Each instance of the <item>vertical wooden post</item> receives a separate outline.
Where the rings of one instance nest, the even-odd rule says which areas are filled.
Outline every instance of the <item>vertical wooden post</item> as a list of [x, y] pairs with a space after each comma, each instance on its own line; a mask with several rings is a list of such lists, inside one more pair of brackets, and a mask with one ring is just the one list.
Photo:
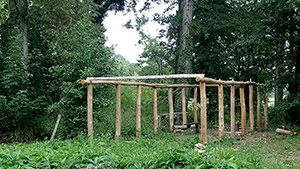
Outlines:
[[206, 94], [206, 85], [205, 81], [202, 80], [200, 83], [200, 89], [201, 105], [201, 139], [203, 144], [206, 144], [207, 142], [207, 107], [206, 103], [207, 105]]
[[240, 97], [241, 113], [241, 135], [245, 135], [246, 129], [246, 108], [245, 101], [244, 90], [244, 86], [240, 86]]
[[261, 124], [260, 113], [261, 115], [260, 108], [261, 101], [260, 96], [260, 92], [258, 86], [257, 88], [257, 130], [260, 131], [261, 131]]
[[254, 117], [253, 102], [253, 85], [249, 85], [249, 110], [250, 126], [250, 131], [253, 131], [254, 129]]
[[116, 124], [115, 139], [119, 139], [121, 135], [121, 120], [122, 122], [121, 117], [121, 85], [119, 84], [117, 85], [116, 86], [116, 122], [115, 120]]
[[264, 130], [266, 130], [268, 125], [268, 97], [266, 92], [264, 95]]
[[174, 119], [174, 115], [173, 100], [173, 88], [169, 88], [168, 90], [168, 94], [169, 108], [169, 123], [170, 131], [173, 131]]
[[93, 85], [89, 84], [87, 88], [87, 107], [88, 105], [87, 110], [87, 126], [88, 132], [88, 136], [91, 140], [93, 137]]
[[187, 124], [187, 119], [186, 104], [186, 92], [185, 88], [182, 88], [181, 92], [182, 100], [182, 121], [183, 125]]
[[197, 91], [198, 93], [197, 89], [199, 88], [195, 87], [194, 90], [194, 96], [193, 100], [194, 104], [193, 103], [194, 111], [194, 123], [198, 123], [198, 113], [197, 98]]
[[230, 112], [231, 116], [230, 114], [231, 118], [231, 136], [234, 137], [235, 135], [235, 129], [236, 131], [235, 127], [236, 129], [235, 124], [235, 86], [233, 85], [229, 88], [231, 89], [230, 100]]
[[157, 88], [153, 88], [153, 110], [154, 124], [154, 132], [157, 132], [158, 126], [158, 117], [157, 102]]
[[142, 91], [141, 91], [142, 89], [141, 85], [138, 85], [137, 87], [137, 91], [136, 106], [136, 137], [138, 138], [140, 137], [141, 127], [141, 95]]
[[222, 141], [223, 141], [224, 137], [224, 100], [223, 89], [223, 85], [224, 84], [220, 83], [218, 85], [218, 109], [219, 115], [218, 113], [219, 123], [219, 140]]

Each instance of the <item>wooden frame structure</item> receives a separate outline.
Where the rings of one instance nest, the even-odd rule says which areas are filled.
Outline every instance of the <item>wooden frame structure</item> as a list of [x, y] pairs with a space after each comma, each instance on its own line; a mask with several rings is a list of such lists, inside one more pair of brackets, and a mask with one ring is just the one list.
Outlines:
[[[200, 115], [201, 137], [202, 143], [207, 144], [207, 106], [206, 87], [218, 87], [218, 104], [219, 140], [224, 140], [224, 94], [223, 87], [230, 87], [230, 132], [231, 136], [235, 136], [236, 132], [235, 99], [235, 92], [236, 88], [239, 88], [241, 115], [241, 136], [245, 135], [247, 128], [247, 120], [245, 96], [245, 86], [249, 86], [249, 113], [250, 131], [254, 131], [254, 127], [253, 92], [253, 86], [256, 86], [257, 92], [257, 100], [256, 126], [258, 131], [261, 131], [261, 111], [260, 104], [261, 100], [260, 95], [262, 91], [259, 86], [263, 85], [250, 81], [245, 82], [232, 80], [228, 81], [214, 79], [205, 77], [204, 74], [174, 74], [172, 75], [163, 75], [141, 76], [113, 77], [90, 77], [81, 81], [82, 84], [87, 85], [87, 128], [89, 138], [93, 138], [93, 85], [100, 84], [110, 84], [116, 86], [116, 117], [115, 124], [116, 128], [115, 133], [115, 138], [119, 139], [121, 135], [121, 86], [137, 86], [136, 111], [136, 137], [139, 138], [141, 134], [141, 104], [142, 86], [153, 88], [153, 118], [154, 120], [153, 129], [156, 133], [158, 129], [157, 93], [157, 89], [162, 88], [168, 88], [169, 114], [169, 128], [171, 132], [174, 128], [174, 113], [173, 92], [174, 88], [181, 88], [182, 106], [182, 118], [183, 125], [187, 125], [188, 121], [188, 115], [186, 109], [186, 88], [194, 88], [193, 104], [194, 110], [194, 123], [198, 125], [198, 113], [197, 109], [198, 97], [198, 87], [200, 90], [200, 109], [201, 107]], [[195, 79], [198, 84], [173, 84], [149, 83], [141, 82], [140, 80], [148, 80], [150, 79]], [[264, 129], [267, 129], [268, 117], [267, 119], [268, 98], [266, 93], [262, 93], [264, 102]]]

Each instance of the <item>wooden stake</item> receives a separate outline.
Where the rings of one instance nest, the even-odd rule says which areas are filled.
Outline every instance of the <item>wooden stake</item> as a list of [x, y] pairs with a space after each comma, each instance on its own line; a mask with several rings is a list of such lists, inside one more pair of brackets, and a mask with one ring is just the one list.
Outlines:
[[119, 139], [121, 135], [121, 120], [122, 122], [121, 117], [121, 85], [117, 85], [116, 88], [116, 124], [115, 139]]
[[235, 129], [236, 131], [235, 126], [235, 87], [233, 84], [231, 87], [230, 103], [230, 107], [231, 121], [231, 136], [234, 137], [235, 135]]
[[170, 131], [173, 131], [174, 119], [174, 115], [173, 100], [173, 89], [171, 88], [168, 89], [168, 93], [169, 109], [169, 123]]
[[206, 103], [207, 105], [206, 94], [206, 85], [205, 81], [201, 81], [200, 84], [200, 89], [201, 105], [201, 139], [203, 144], [206, 144], [207, 142], [207, 110]]
[[261, 105], [260, 94], [258, 87], [257, 89], [257, 130], [260, 131], [261, 131], [261, 126], [260, 111], [260, 103]]
[[253, 131], [254, 129], [254, 118], [253, 103], [253, 85], [249, 85], [249, 110], [250, 126], [250, 131]]
[[221, 84], [219, 84], [218, 89], [218, 108], [219, 116], [218, 114], [219, 120], [219, 140], [222, 141], [223, 141], [224, 137], [224, 100], [223, 89], [223, 85]]
[[53, 131], [51, 136], [50, 140], [54, 140], [55, 134], [56, 136], [57, 129], [61, 119], [61, 114], [58, 114], [56, 123]]
[[268, 98], [267, 93], [265, 93], [264, 98], [264, 128], [266, 131], [268, 124]]
[[88, 132], [88, 136], [91, 140], [93, 137], [93, 87], [92, 85], [88, 85], [87, 90], [87, 107], [88, 105], [87, 110], [87, 124]]
[[157, 132], [158, 126], [158, 117], [157, 102], [157, 88], [153, 88], [153, 110], [154, 124], [154, 132]]
[[240, 88], [240, 96], [241, 112], [241, 135], [245, 135], [246, 129], [246, 110], [245, 99], [244, 92], [244, 88], [242, 85]]
[[197, 89], [199, 88], [195, 87], [194, 90], [194, 96], [193, 100], [194, 104], [193, 103], [194, 111], [194, 123], [198, 123], [198, 113], [197, 98], [197, 91], [198, 93]]
[[141, 85], [138, 85], [137, 87], [137, 91], [136, 106], [136, 137], [138, 138], [140, 137], [141, 127], [141, 99], [142, 89]]
[[182, 100], [182, 121], [183, 125], [187, 124], [187, 119], [186, 104], [186, 94], [185, 90], [186, 92], [185, 88], [182, 88], [181, 92]]

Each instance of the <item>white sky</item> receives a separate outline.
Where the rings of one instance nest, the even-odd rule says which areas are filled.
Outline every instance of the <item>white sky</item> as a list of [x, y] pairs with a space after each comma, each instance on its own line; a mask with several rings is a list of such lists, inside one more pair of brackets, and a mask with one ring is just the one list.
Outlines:
[[[143, 46], [138, 44], [138, 40], [140, 39], [139, 34], [136, 30], [132, 29], [128, 29], [124, 26], [131, 18], [133, 25], [135, 20], [135, 16], [134, 12], [127, 12], [126, 14], [122, 12], [108, 11], [107, 15], [104, 20], [103, 23], [106, 29], [105, 35], [106, 39], [106, 46], [114, 46], [114, 52], [121, 55], [131, 63], [136, 63], [139, 56], [143, 51]], [[164, 27], [156, 22], [150, 20], [147, 24], [142, 27], [143, 31], [150, 36], [154, 37], [158, 36], [159, 30]], [[155, 13], [161, 13], [167, 8], [167, 4], [163, 4], [157, 5], [158, 4], [153, 4], [151, 9], [144, 14], [152, 20]], [[139, 9], [143, 6], [144, 2], [143, 0], [137, 4], [137, 9]], [[175, 14], [175, 9], [174, 11], [170, 11]], [[136, 15], [140, 15], [140, 13], [136, 13]]]

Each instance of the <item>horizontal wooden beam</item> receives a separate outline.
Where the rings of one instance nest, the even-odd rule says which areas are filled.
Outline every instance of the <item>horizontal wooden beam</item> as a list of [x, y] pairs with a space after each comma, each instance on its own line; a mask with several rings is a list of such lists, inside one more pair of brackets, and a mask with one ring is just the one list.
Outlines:
[[[171, 84], [153, 83], [137, 82], [133, 82], [117, 81], [99, 80], [81, 80], [81, 84], [108, 84], [117, 85], [134, 86], [140, 85], [142, 86], [158, 88], [176, 88], [193, 87], [197, 87], [200, 85], [194, 84]], [[213, 86], [217, 87], [219, 85], [215, 84], [208, 84], [205, 86], [215, 87]]]
[[218, 80], [210, 78], [199, 76], [200, 77], [196, 77], [196, 81], [201, 82], [205, 82], [209, 84], [216, 84], [231, 85], [248, 85], [252, 84], [257, 85], [261, 85], [263, 84], [256, 83], [252, 81], [238, 81], [230, 80], [226, 81], [222, 80]]
[[189, 78], [204, 77], [204, 74], [172, 74], [168, 75], [158, 75], [140, 76], [132, 76], [114, 77], [88, 77], [87, 80], [120, 80], [141, 80], [158, 79], [185, 79]]

